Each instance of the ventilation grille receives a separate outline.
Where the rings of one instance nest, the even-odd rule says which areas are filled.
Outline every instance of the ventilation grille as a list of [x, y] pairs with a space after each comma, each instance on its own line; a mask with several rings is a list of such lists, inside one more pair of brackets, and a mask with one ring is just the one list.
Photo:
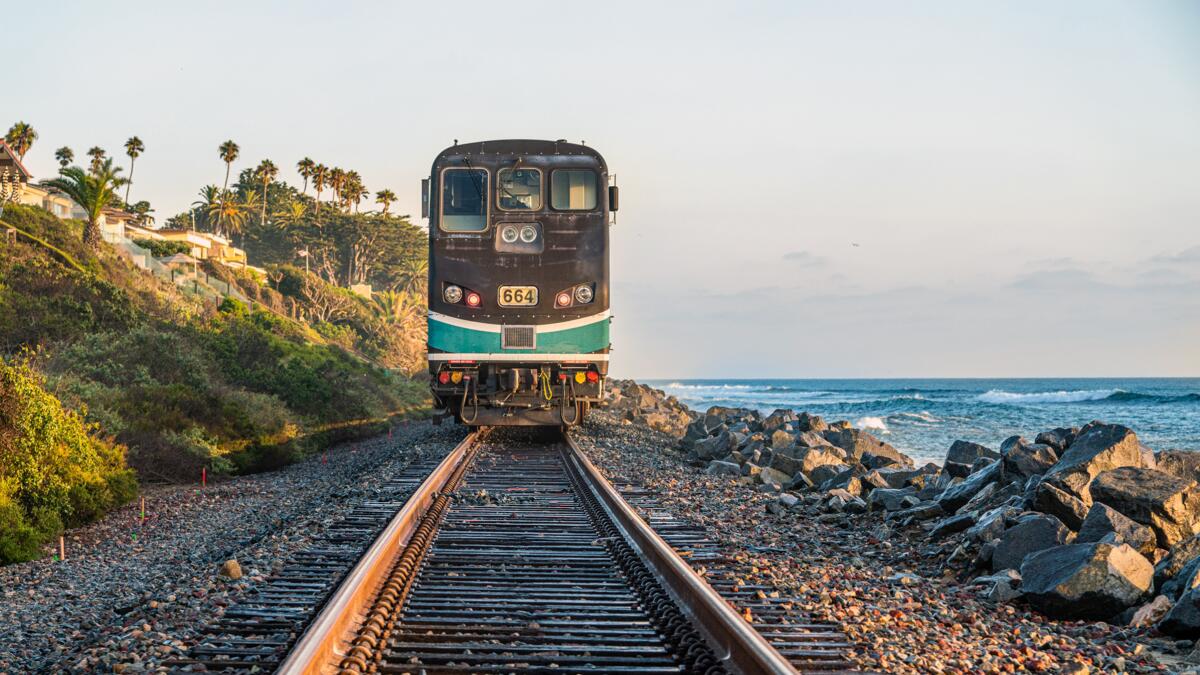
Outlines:
[[502, 326], [502, 348], [507, 349], [536, 349], [536, 330], [534, 326], [506, 326]]

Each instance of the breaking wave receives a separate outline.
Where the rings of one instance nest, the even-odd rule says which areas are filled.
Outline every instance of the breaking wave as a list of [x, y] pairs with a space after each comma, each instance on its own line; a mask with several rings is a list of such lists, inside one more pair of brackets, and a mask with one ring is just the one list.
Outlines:
[[881, 417], [873, 416], [859, 418], [853, 425], [860, 429], [874, 429], [887, 434], [890, 431], [885, 421]]
[[976, 397], [981, 402], [998, 404], [1027, 403], [1065, 403], [1104, 400], [1118, 393], [1126, 393], [1119, 389], [1099, 390], [1082, 390], [1046, 392], [1015, 393], [994, 389]]

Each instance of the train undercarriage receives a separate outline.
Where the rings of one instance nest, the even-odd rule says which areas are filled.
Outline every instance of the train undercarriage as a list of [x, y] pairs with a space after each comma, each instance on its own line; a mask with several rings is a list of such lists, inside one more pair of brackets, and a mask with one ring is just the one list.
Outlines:
[[528, 364], [460, 363], [448, 362], [434, 367], [431, 372], [436, 422], [449, 416], [467, 426], [576, 426], [585, 420], [591, 406], [603, 400], [604, 376], [594, 364]]

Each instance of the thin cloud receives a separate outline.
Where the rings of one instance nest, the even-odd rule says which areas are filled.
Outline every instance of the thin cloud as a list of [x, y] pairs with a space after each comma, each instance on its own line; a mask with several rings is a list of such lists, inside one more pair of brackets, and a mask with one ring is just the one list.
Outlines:
[[807, 251], [795, 251], [783, 254], [782, 259], [789, 262], [810, 266], [822, 266], [828, 263], [828, 259], [824, 257], [816, 255]]

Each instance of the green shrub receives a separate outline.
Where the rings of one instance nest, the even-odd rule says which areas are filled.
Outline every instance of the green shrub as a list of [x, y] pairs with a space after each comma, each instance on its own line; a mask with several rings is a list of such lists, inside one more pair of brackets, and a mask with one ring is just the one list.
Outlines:
[[0, 362], [0, 562], [28, 559], [36, 555], [37, 547], [57, 534], [65, 522], [75, 525], [90, 521], [111, 508], [132, 498], [136, 492], [133, 474], [125, 466], [123, 449], [93, 437], [79, 415], [63, 408], [61, 402], [43, 389], [43, 379], [26, 363], [7, 364]]
[[190, 254], [191, 250], [191, 245], [185, 242], [175, 241], [166, 241], [140, 238], [133, 240], [135, 244], [150, 251], [151, 255], [157, 258], [168, 257], [177, 254]]

